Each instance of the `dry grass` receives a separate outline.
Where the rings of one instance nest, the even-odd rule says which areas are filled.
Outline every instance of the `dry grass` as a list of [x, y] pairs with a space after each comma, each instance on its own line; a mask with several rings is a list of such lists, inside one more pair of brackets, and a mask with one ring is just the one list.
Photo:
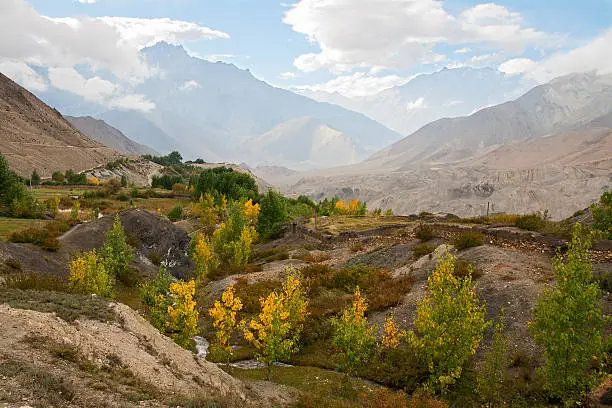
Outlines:
[[[319, 217], [317, 221], [317, 228], [320, 232], [329, 233], [333, 235], [337, 235], [346, 231], [362, 231], [371, 229], [382, 226], [389, 225], [404, 224], [408, 225], [412, 222], [403, 217], [393, 216], [378, 217], [370, 216], [332, 216], [328, 217]], [[305, 225], [310, 229], [314, 229], [314, 220], [310, 219]]]

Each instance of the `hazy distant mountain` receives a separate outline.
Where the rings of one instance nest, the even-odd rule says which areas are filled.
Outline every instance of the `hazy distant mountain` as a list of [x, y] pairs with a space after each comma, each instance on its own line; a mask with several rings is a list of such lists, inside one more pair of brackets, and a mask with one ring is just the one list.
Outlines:
[[120, 130], [128, 138], [140, 144], [149, 146], [156, 151], [165, 154], [175, 150], [183, 150], [180, 142], [171, 137], [146, 118], [144, 114], [136, 111], [130, 111], [112, 110], [100, 114], [99, 118], [104, 120], [108, 124]]
[[385, 167], [410, 166], [419, 163], [442, 163], [461, 160], [483, 154], [496, 147], [516, 141], [558, 132], [576, 129], [612, 112], [612, 75], [601, 76], [593, 74], [574, 74], [556, 79], [548, 83], [534, 88], [516, 100], [481, 110], [467, 117], [438, 120], [423, 127], [411, 135], [375, 154], [369, 159]]
[[154, 155], [160, 155], [156, 151], [148, 147], [135, 142], [128, 138], [117, 129], [109, 125], [102, 120], [96, 119], [89, 116], [80, 117], [64, 116], [74, 127], [78, 129], [86, 136], [106, 146], [125, 153], [139, 155], [143, 155], [147, 154]]
[[[266, 160], [265, 156], [255, 157], [252, 151], [241, 155], [236, 148], [249, 139], [265, 134], [283, 123], [308, 116], [349, 137], [363, 159], [365, 152], [372, 152], [400, 138], [400, 135], [361, 114], [333, 105], [318, 102], [286, 90], [277, 88], [257, 79], [247, 70], [241, 70], [233, 65], [220, 62], [214, 63], [189, 56], [182, 47], [160, 43], [143, 50], [143, 54], [150, 65], [159, 70], [162, 74], [152, 77], [136, 88], [136, 92], [146, 95], [157, 107], [145, 116], [160, 129], [187, 147], [186, 156], [199, 155], [206, 159], [212, 154], [214, 159], [242, 159], [248, 162]], [[294, 144], [286, 137], [287, 156], [300, 144], [296, 139]], [[148, 145], [158, 149], [153, 143], [146, 141]], [[132, 137], [125, 129], [118, 125], [127, 135]]]
[[64, 171], [70, 169], [77, 171], [86, 170], [101, 165], [122, 156], [122, 154], [86, 137], [71, 125], [58, 111], [51, 108], [28, 91], [0, 73], [0, 151], [7, 159], [12, 170], [23, 176], [29, 177], [35, 168], [42, 177], [49, 177], [54, 170]]
[[403, 85], [391, 88], [370, 96], [349, 98], [337, 93], [299, 91], [303, 94], [317, 100], [336, 104], [362, 113], [403, 135], [408, 135], [427, 123], [443, 118], [468, 115], [479, 109], [501, 103], [515, 98], [528, 89], [528, 84], [519, 76], [507, 76], [493, 68], [458, 68], [456, 69], [444, 69], [435, 73], [419, 75]]
[[250, 139], [245, 142], [244, 147], [249, 153], [262, 158], [259, 164], [264, 163], [282, 165], [290, 165], [297, 169], [322, 168], [356, 163], [365, 153], [362, 148], [355, 143], [354, 139], [338, 130], [334, 129], [317, 119], [310, 117], [303, 117], [282, 123], [266, 133]]

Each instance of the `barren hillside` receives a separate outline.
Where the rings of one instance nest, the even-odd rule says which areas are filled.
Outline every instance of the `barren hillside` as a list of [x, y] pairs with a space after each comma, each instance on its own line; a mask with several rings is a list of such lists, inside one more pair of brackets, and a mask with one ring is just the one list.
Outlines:
[[72, 169], [77, 172], [95, 167], [117, 158], [122, 154], [87, 138], [65, 120], [59, 112], [44, 103], [28, 91], [0, 73], [0, 152], [7, 158], [12, 169], [23, 176], [28, 176], [35, 168], [42, 177], [50, 176], [53, 171]]

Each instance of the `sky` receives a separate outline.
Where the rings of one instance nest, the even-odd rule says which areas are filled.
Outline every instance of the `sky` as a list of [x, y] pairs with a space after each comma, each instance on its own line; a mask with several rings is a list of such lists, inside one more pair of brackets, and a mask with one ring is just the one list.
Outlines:
[[[416, 74], [436, 71], [445, 67], [492, 67], [510, 75], [525, 75], [540, 83], [570, 72], [594, 70], [612, 73], [612, 0], [498, 0], [491, 2], [456, 0], [289, 0], [284, 3], [274, 0], [0, 0], [0, 69], [36, 90], [52, 86], [102, 98], [113, 95], [112, 103], [139, 104], [138, 95], [121, 94], [120, 83], [101, 78], [97, 72], [111, 72], [118, 79], [135, 83], [155, 73], [141, 61], [137, 50], [161, 40], [182, 44], [191, 55], [213, 61], [222, 60], [250, 70], [256, 77], [279, 87], [341, 93], [349, 98], [368, 95], [406, 82]], [[30, 69], [34, 65], [48, 68], [47, 78]]]

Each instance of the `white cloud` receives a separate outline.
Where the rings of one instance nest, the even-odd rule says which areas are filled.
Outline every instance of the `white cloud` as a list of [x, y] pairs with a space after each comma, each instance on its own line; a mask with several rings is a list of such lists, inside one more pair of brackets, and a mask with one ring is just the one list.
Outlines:
[[100, 17], [99, 20], [116, 29], [119, 33], [121, 37], [121, 41], [140, 48], [152, 45], [158, 42], [163, 41], [176, 44], [191, 41], [203, 39], [226, 39], [230, 38], [229, 34], [221, 31], [211, 29], [192, 22], [162, 18], [147, 19], [143, 18], [111, 17]]
[[76, 0], [77, 2], [85, 4], [92, 4], [96, 3], [96, 0]]
[[106, 100], [116, 93], [119, 89], [118, 85], [96, 76], [91, 78], [87, 79], [74, 69], [75, 68], [49, 68], [49, 80], [52, 86], [58, 89], [68, 91], [84, 97], [87, 101], [102, 102]]
[[293, 89], [304, 91], [335, 93], [339, 93], [347, 97], [359, 97], [374, 94], [392, 87], [402, 85], [409, 81], [414, 77], [403, 77], [395, 75], [379, 76], [375, 76], [362, 72], [358, 72], [350, 75], [339, 76], [327, 82], [313, 85], [295, 86]]
[[510, 76], [515, 75], [522, 74], [533, 69], [537, 66], [536, 62], [528, 58], [518, 58], [514, 59], [508, 60], [498, 66], [498, 70], [503, 73]]
[[190, 81], [186, 81], [180, 88], [180, 90], [185, 91], [193, 90], [194, 89], [201, 88], [201, 86], [197, 81], [193, 80], [188, 80]]
[[428, 105], [425, 101], [424, 97], [421, 97], [417, 99], [418, 100], [408, 102], [406, 105], [406, 109], [407, 111], [411, 111], [417, 109], [427, 108]]
[[590, 72], [594, 71], [603, 74], [607, 74], [612, 73], [612, 30], [611, 28], [585, 45], [569, 51], [555, 53], [539, 61], [535, 61], [527, 58], [523, 58], [511, 59], [501, 64], [498, 69], [507, 75], [524, 74], [525, 78], [532, 80], [538, 83], [544, 83], [556, 77], [578, 72]]
[[155, 108], [155, 103], [146, 99], [146, 96], [141, 94], [130, 94], [128, 95], [124, 95], [113, 99], [108, 102], [108, 107], [113, 108], [127, 110], [137, 110], [145, 112], [149, 112]]
[[282, 79], [292, 79], [296, 77], [296, 74], [293, 72], [284, 72], [279, 75], [279, 77]]
[[471, 49], [468, 47], [464, 47], [459, 49], [458, 49], [454, 51], [455, 53], [460, 54], [467, 53], [471, 52]]
[[25, 63], [18, 61], [6, 60], [4, 61], [0, 61], [0, 72], [1, 72], [27, 89], [33, 91], [44, 91], [48, 89], [48, 84], [45, 79]]
[[417, 63], [435, 63], [445, 58], [434, 53], [433, 48], [436, 44], [445, 43], [456, 45], [475, 43], [486, 44], [493, 48], [512, 53], [521, 52], [527, 45], [552, 46], [557, 37], [526, 26], [520, 14], [493, 3], [477, 5], [455, 16], [445, 10], [441, 1], [428, 0], [301, 0], [286, 11], [284, 22], [292, 26], [294, 31], [304, 34], [310, 42], [319, 46], [320, 52], [301, 55], [295, 59], [294, 64], [300, 70], [307, 72], [325, 69], [338, 73], [349, 72], [354, 69], [378, 66], [389, 68], [406, 69]]

